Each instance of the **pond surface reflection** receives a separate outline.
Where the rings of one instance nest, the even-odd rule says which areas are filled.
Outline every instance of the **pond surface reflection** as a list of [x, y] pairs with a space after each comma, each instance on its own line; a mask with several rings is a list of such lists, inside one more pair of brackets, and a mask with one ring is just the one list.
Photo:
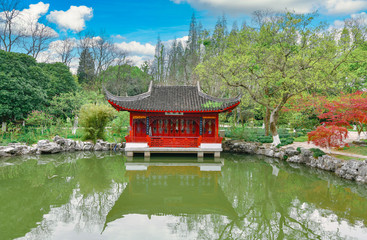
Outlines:
[[225, 154], [219, 162], [205, 158], [203, 162], [198, 162], [195, 157], [153, 156], [148, 162], [138, 158], [128, 162], [123, 155], [81, 153], [4, 159], [0, 163], [0, 239], [196, 239], [367, 239], [367, 186], [361, 185], [340, 179], [327, 172], [309, 169], [298, 165], [290, 165], [267, 158], [256, 156]]

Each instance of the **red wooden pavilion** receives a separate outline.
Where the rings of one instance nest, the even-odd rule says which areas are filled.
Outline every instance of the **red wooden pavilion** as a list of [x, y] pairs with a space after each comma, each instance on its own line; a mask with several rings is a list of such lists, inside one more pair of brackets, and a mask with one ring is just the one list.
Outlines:
[[146, 156], [150, 156], [150, 152], [197, 152], [199, 157], [202, 157], [204, 153], [214, 153], [217, 158], [222, 150], [221, 145], [222, 137], [218, 137], [218, 114], [222, 112], [230, 111], [240, 104], [240, 97], [228, 99], [217, 98], [206, 94], [200, 89], [200, 85], [194, 86], [156, 86], [151, 82], [148, 91], [139, 95], [126, 97], [116, 96], [105, 90], [107, 100], [113, 107], [119, 111], [130, 111], [130, 124], [129, 135], [125, 137], [126, 141], [125, 151], [128, 156], [133, 156], [134, 152], [144, 152]]

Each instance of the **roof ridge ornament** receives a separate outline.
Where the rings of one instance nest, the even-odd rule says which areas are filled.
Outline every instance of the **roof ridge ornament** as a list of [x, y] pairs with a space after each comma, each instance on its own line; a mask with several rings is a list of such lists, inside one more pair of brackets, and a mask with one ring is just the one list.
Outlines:
[[201, 92], [200, 81], [198, 79], [197, 84], [198, 93], [199, 92]]

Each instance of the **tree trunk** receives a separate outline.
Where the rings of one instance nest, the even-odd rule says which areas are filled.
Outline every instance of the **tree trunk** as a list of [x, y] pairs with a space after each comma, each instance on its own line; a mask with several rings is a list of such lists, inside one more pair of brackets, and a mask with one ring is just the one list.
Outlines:
[[76, 133], [76, 131], [78, 127], [78, 118], [77, 114], [74, 118], [74, 122], [72, 130], [72, 134], [75, 135]]
[[357, 141], [360, 141], [360, 137], [363, 130], [363, 125], [360, 123], [357, 124], [359, 125], [354, 125], [354, 126], [358, 133]]
[[266, 108], [266, 112], [264, 120], [265, 130], [265, 136], [269, 136], [269, 126], [270, 116], [270, 112], [269, 108]]
[[3, 121], [2, 124], [2, 132], [4, 132], [5, 133], [7, 129], [7, 125], [5, 121]]
[[281, 143], [280, 140], [279, 135], [277, 131], [277, 123], [279, 112], [279, 108], [276, 108], [271, 112], [269, 121], [270, 129], [273, 138], [273, 142], [272, 145], [275, 146], [279, 145]]
[[237, 124], [236, 124], [237, 126], [240, 122], [241, 118], [240, 111], [239, 107], [237, 107]]

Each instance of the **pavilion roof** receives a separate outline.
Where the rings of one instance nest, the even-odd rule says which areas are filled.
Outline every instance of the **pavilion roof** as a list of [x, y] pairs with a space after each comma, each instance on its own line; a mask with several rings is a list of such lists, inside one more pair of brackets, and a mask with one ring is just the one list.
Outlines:
[[240, 103], [241, 97], [231, 98], [228, 99], [218, 98], [208, 95], [201, 91], [200, 85], [196, 86], [156, 86], [151, 83], [149, 89], [147, 92], [134, 96], [123, 97], [121, 96], [116, 96], [112, 94], [105, 89], [106, 98], [112, 106], [119, 110], [133, 111], [150, 112], [222, 112], [230, 110], [237, 106]]

